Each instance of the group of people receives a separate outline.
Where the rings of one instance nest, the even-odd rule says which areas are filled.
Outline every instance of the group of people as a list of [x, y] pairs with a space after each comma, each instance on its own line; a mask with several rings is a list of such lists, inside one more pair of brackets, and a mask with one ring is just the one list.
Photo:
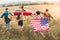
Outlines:
[[[1, 17], [2, 19], [4, 16], [4, 20], [6, 24], [6, 28], [9, 30], [11, 26], [10, 27], [10, 23], [13, 19], [13, 15], [14, 16], [11, 12], [10, 13], [8, 8], [6, 8], [4, 13], [2, 13]], [[22, 8], [24, 7], [18, 7], [22, 9], [20, 13], [18, 14], [16, 18], [18, 21], [18, 26], [20, 26], [22, 31], [23, 27], [23, 12], [26, 11]]]
[[[53, 19], [54, 21], [54, 19], [50, 14], [48, 9], [45, 9], [45, 12], [37, 11], [36, 12], [36, 13], [32, 19], [31, 20], [31, 24], [34, 31], [34, 32], [47, 31], [48, 31], [49, 27], [49, 23], [48, 25], [49, 21], [49, 20]], [[42, 13], [42, 17], [41, 15]]]
[[[46, 23], [48, 23], [49, 20], [50, 20], [51, 17], [53, 19], [53, 17], [50, 14], [47, 8], [45, 12], [41, 12], [41, 11], [36, 11], [36, 14], [32, 14], [35, 15], [35, 18], [37, 18], [37, 19], [41, 19], [41, 26], [45, 25]], [[11, 16], [14, 16], [8, 11], [8, 8], [5, 9], [5, 12], [1, 16], [2, 19], [4, 17], [7, 29], [10, 29], [11, 26], [10, 26], [10, 21], [12, 21], [8, 18], [9, 13]], [[18, 14], [16, 19], [18, 20], [18, 26], [20, 26], [21, 27], [21, 31], [23, 29], [23, 12], [25, 11], [23, 7], [20, 7], [22, 10], [21, 10], [21, 13]], [[47, 29], [44, 29], [44, 28], [40, 27], [39, 31], [40, 31], [40, 29], [47, 30], [49, 27], [46, 26], [45, 28]], [[40, 14], [43, 14], [43, 16], [40, 16]], [[32, 28], [35, 29], [35, 27]], [[44, 20], [44, 22], [42, 22]], [[37, 29], [35, 31], [37, 30], [38, 31]], [[36, 24], [35, 24], [36, 25]], [[47, 28], [46, 28], [47, 27]]]

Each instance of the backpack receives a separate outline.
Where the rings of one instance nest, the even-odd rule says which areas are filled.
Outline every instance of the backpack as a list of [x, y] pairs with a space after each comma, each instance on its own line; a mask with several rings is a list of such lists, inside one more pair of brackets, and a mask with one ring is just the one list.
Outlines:
[[12, 19], [12, 16], [9, 12], [8, 17], [8, 18], [11, 22]]

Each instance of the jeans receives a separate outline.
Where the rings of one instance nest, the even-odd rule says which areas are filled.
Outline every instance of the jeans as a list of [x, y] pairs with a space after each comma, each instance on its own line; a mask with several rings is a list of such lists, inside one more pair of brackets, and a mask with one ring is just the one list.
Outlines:
[[7, 29], [10, 29], [10, 23], [7, 23], [6, 25]]

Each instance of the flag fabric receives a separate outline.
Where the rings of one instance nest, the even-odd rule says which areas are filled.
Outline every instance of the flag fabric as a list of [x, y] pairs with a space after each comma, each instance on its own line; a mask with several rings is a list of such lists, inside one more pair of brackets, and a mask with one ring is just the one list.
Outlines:
[[48, 18], [46, 18], [36, 17], [31, 19], [31, 23], [32, 27], [35, 32], [39, 32], [43, 30], [44, 31], [48, 30], [49, 28], [48, 22]]
[[41, 18], [41, 29], [45, 31], [47, 31], [49, 29], [49, 25], [48, 24], [49, 18]]

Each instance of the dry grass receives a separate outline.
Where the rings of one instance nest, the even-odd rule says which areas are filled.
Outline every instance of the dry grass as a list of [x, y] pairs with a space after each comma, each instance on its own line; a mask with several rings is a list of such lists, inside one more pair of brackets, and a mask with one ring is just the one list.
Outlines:
[[[16, 26], [17, 25], [13, 24], [12, 27], [15, 27], [15, 28], [13, 28], [8, 31], [7, 31], [5, 27], [2, 27], [1, 23], [0, 26], [0, 40], [60, 40], [60, 26], [58, 20], [57, 22], [53, 21], [50, 21], [49, 26], [50, 24], [50, 29], [48, 33], [46, 34], [48, 35], [45, 35], [47, 39], [44, 38], [40, 35], [42, 34], [34, 33], [32, 29], [29, 21], [31, 17], [32, 16], [28, 16], [24, 22], [24, 29], [25, 30], [21, 31], [17, 29], [16, 30]], [[43, 33], [44, 33], [44, 32], [43, 31]]]

